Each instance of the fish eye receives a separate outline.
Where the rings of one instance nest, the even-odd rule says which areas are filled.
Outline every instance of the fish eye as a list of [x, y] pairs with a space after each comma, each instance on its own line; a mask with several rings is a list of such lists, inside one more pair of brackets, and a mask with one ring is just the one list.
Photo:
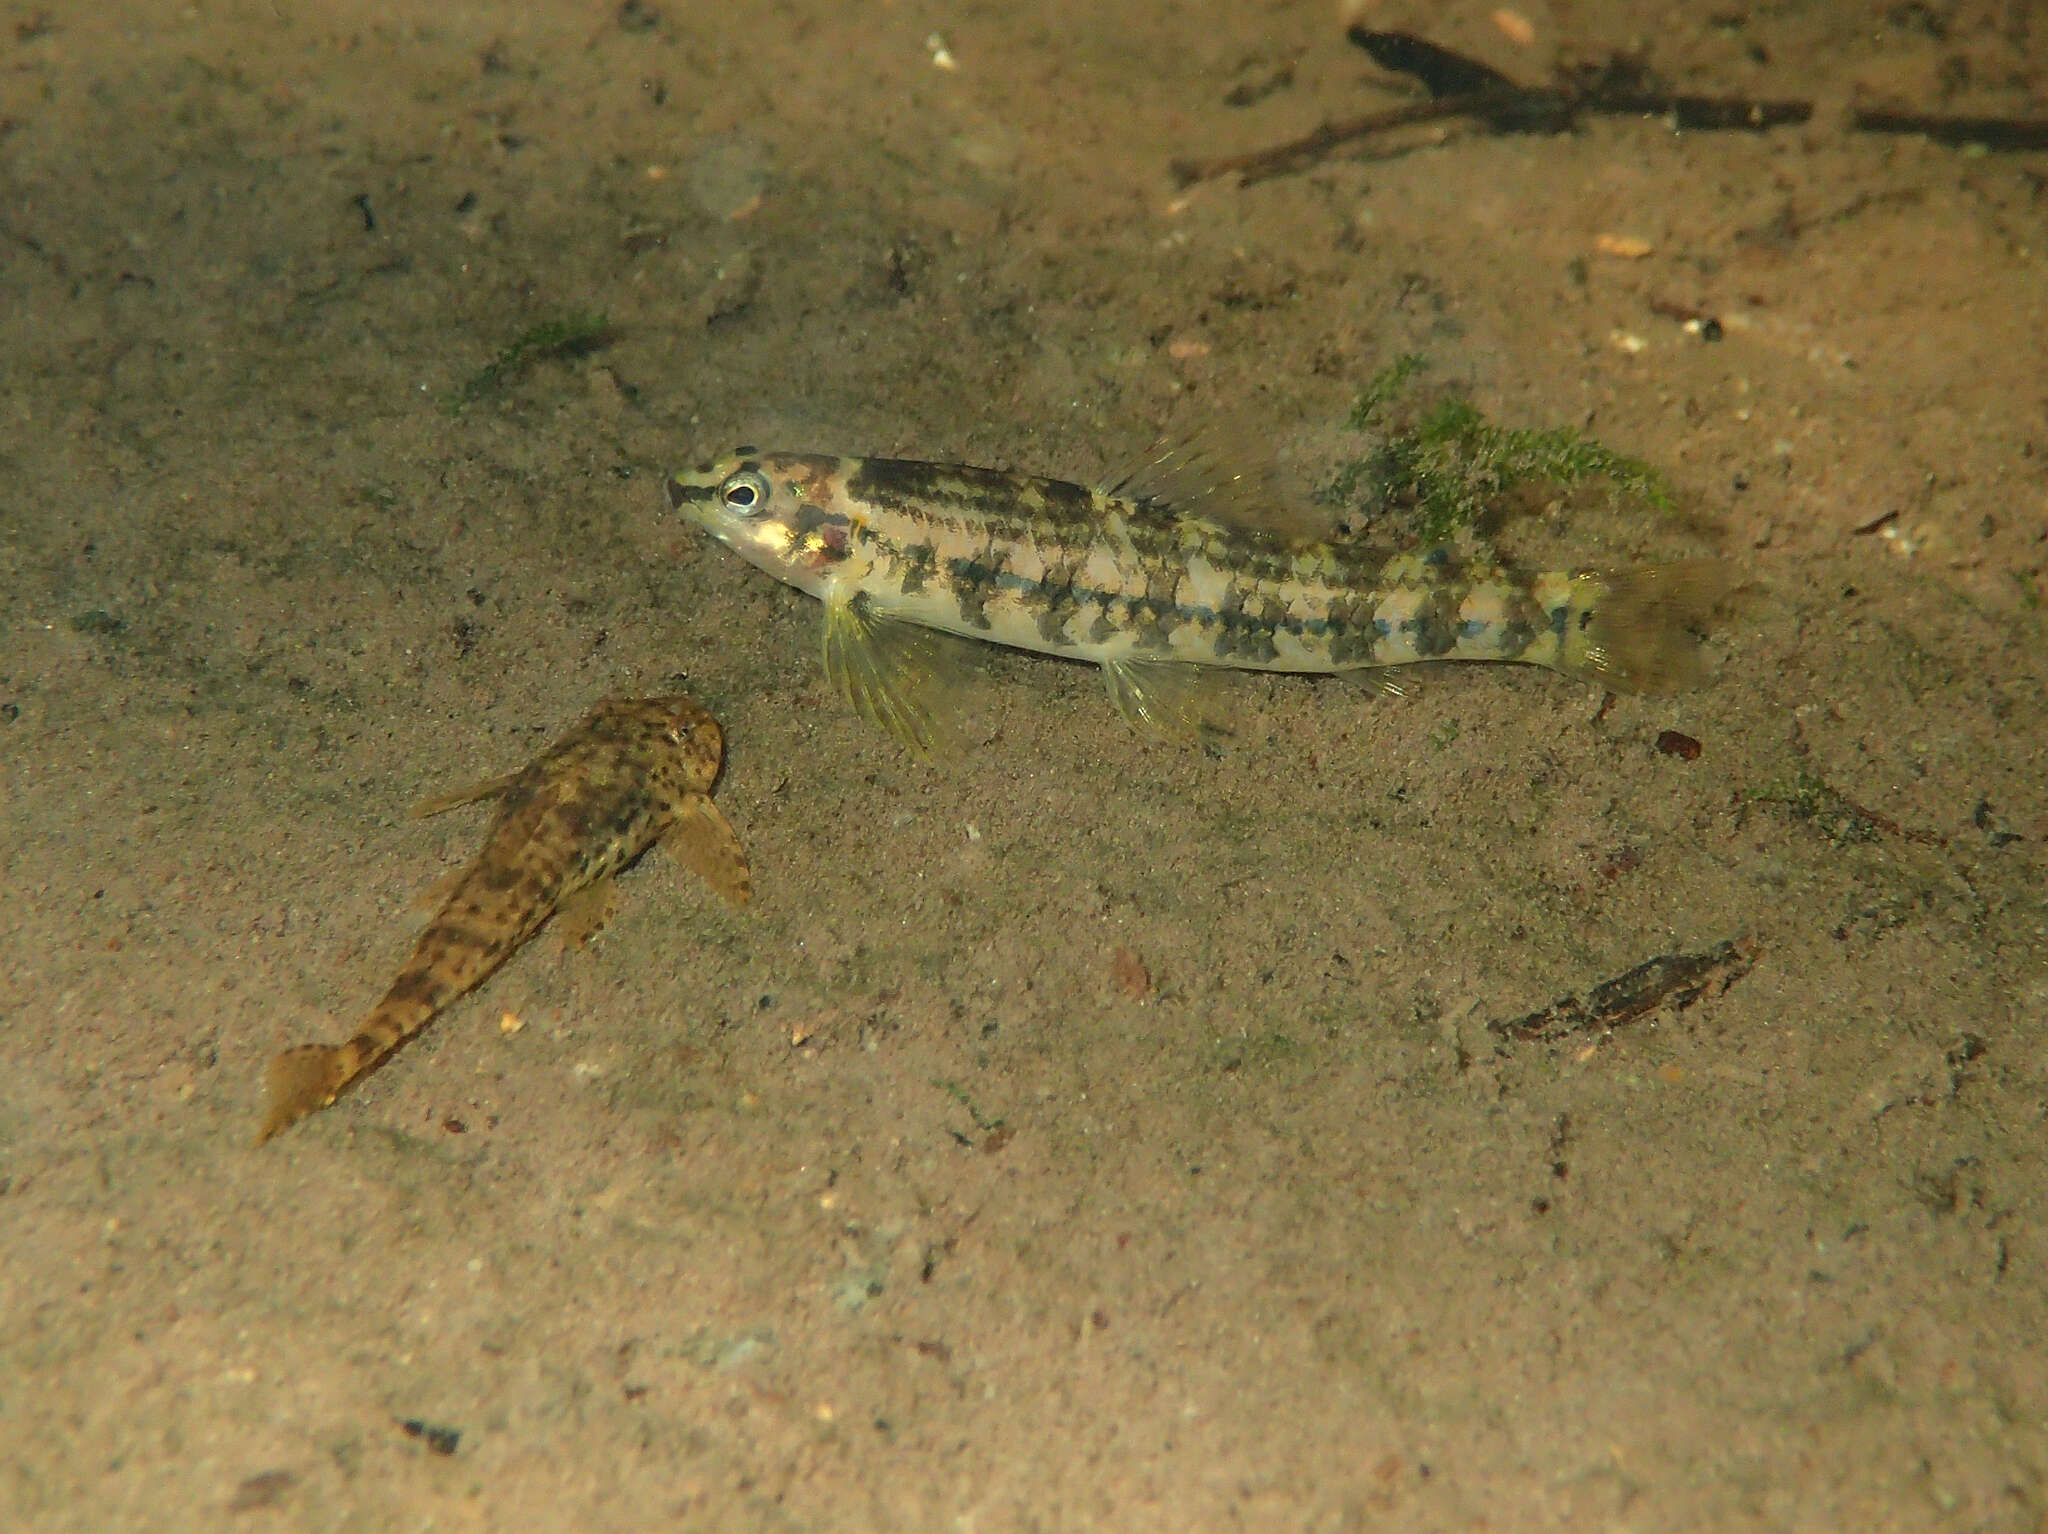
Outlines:
[[753, 469], [743, 469], [727, 477], [720, 487], [719, 494], [726, 510], [745, 516], [758, 516], [767, 510], [772, 488], [765, 476]]

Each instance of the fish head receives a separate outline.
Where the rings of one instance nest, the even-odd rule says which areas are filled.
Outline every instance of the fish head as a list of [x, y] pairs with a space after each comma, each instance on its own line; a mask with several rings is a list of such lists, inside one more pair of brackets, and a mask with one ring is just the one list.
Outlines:
[[831, 456], [767, 452], [742, 447], [727, 456], [667, 476], [665, 488], [670, 507], [764, 571], [812, 595], [821, 595], [847, 557], [857, 520], [842, 500], [842, 460]]
[[689, 695], [675, 694], [644, 700], [650, 707], [645, 717], [662, 743], [667, 765], [681, 788], [689, 792], [708, 792], [716, 780], [723, 758], [723, 731], [717, 720]]
[[718, 775], [723, 755], [723, 732], [716, 718], [688, 695], [680, 693], [637, 698], [609, 697], [592, 706], [574, 736], [651, 772], [680, 791], [708, 792]]

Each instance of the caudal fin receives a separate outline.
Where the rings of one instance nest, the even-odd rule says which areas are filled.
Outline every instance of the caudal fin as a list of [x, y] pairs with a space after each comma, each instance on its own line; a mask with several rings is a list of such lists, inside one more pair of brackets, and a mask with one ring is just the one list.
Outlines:
[[254, 1143], [261, 1145], [302, 1118], [331, 1104], [353, 1074], [353, 1057], [347, 1046], [309, 1045], [288, 1049], [274, 1058], [267, 1071], [267, 1113]]
[[1615, 572], [1599, 572], [1579, 577], [1571, 606], [1570, 619], [1556, 668], [1591, 683], [1617, 691], [1652, 693], [1677, 691], [1700, 683], [1704, 670], [1697, 634], [1733, 587], [1727, 565], [1714, 559], [1696, 559]]

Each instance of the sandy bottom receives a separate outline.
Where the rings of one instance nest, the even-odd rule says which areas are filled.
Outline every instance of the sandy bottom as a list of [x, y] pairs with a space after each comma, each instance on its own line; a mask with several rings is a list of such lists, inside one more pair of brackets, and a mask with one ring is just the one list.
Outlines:
[[[1655, 122], [1597, 122], [1573, 137], [1433, 136], [1255, 185], [1173, 190], [1169, 158], [1248, 148], [1401, 99], [1320, 4], [225, 4], [0, 7], [0, 870], [0, 1527], [12, 1529], [598, 1530], [2038, 1529], [2048, 1514], [2045, 567], [2048, 563], [2048, 162], [1846, 133], [1852, 98], [2015, 114], [2039, 99], [2048, 32], [2023, 4], [1526, 7], [1531, 47], [1469, 9], [1389, 2], [1374, 12], [1526, 76], [1637, 44], [1681, 87], [1820, 97], [1810, 128], [1676, 137]], [[1695, 694], [1643, 701], [1508, 667], [1432, 674], [1406, 699], [1295, 679], [1239, 683], [1236, 740], [1216, 757], [1135, 739], [1081, 667], [993, 654], [964, 764], [920, 765], [824, 694], [813, 607], [674, 523], [660, 472], [739, 441], [1110, 477], [1159, 433], [1220, 422], [1306, 489], [1329, 475], [1354, 391], [1404, 350], [1508, 423], [1582, 426], [1671, 474], [1684, 514], [1642, 515], [1588, 494], [1507, 519], [1498, 541], [1521, 559], [1619, 563], [1720, 551], [1748, 585]], [[516, 767], [602, 694], [680, 688], [719, 714], [731, 745], [719, 798], [753, 857], [756, 904], [736, 913], [656, 858], [625, 876], [620, 916], [580, 955], [540, 942], [335, 1109], [254, 1151], [263, 1062], [285, 1044], [346, 1033], [409, 950], [411, 897], [476, 845], [482, 814], [406, 819], [415, 798]], [[1728, 942], [1751, 957], [1682, 1008], [1524, 1039], [1505, 1024], [1656, 958]], [[609, 343], [452, 398], [521, 333], [584, 312], [607, 316]]]

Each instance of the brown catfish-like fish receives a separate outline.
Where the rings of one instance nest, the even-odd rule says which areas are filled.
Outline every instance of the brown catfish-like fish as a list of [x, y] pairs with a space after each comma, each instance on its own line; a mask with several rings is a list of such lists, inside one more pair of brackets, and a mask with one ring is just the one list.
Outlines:
[[448, 881], [450, 892], [385, 995], [352, 1038], [340, 1045], [304, 1045], [280, 1053], [269, 1066], [267, 1111], [257, 1144], [327, 1105], [452, 1003], [481, 984], [558, 911], [589, 935], [608, 913], [612, 877], [658, 840], [735, 905], [750, 898], [749, 870], [737, 836], [709, 796], [722, 762], [723, 736], [716, 719], [684, 695], [605, 700], [523, 770], [418, 805], [422, 817], [483, 799], [497, 799], [499, 808], [487, 842], [474, 859]]

